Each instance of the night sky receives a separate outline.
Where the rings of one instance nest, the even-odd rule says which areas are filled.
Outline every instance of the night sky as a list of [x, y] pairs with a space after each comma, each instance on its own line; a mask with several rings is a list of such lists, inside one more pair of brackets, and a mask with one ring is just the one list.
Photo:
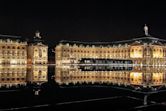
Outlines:
[[68, 40], [91, 41], [111, 41], [127, 39], [138, 37], [144, 35], [143, 27], [145, 23], [149, 26], [149, 31], [152, 36], [162, 38], [166, 38], [166, 4], [162, 1], [155, 2], [152, 0], [148, 2], [142, 2], [144, 1], [137, 2], [134, 0], [126, 2], [121, 0], [121, 1], [118, 0], [106, 2], [92, 1], [91, 2], [65, 1], [61, 0], [52, 2], [36, 1], [37, 2], [31, 1], [26, 2], [23, 0], [21, 1], [14, 2], [9, 2], [1, 1], [0, 14], [0, 34], [15, 35], [19, 35], [25, 38], [32, 38], [36, 30], [39, 30], [45, 41], [47, 41], [50, 46], [54, 46], [61, 40]]

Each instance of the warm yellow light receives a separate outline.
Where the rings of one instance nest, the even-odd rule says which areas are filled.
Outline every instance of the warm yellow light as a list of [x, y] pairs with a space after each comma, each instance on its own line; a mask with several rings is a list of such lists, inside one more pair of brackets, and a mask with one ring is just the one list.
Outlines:
[[10, 64], [17, 64], [17, 61], [16, 60], [12, 60], [11, 59]]
[[131, 72], [130, 75], [132, 78], [138, 78], [142, 77], [142, 73], [140, 72]]
[[154, 85], [161, 84], [163, 81], [162, 82], [163, 78], [163, 73], [153, 73], [153, 74], [152, 78], [153, 82]]
[[159, 52], [153, 52], [153, 58], [163, 58], [163, 53]]
[[135, 53], [131, 53], [131, 58], [142, 58], [142, 53], [138, 52], [133, 52]]
[[163, 54], [164, 56], [163, 52], [163, 48], [158, 46], [155, 46], [153, 49], [153, 58], [163, 58]]
[[131, 50], [130, 51], [130, 57], [133, 58], [142, 58], [143, 56], [143, 52], [142, 47], [132, 46]]
[[131, 84], [140, 85], [142, 82], [142, 72], [131, 72], [130, 74], [130, 78], [131, 82], [130, 80]]

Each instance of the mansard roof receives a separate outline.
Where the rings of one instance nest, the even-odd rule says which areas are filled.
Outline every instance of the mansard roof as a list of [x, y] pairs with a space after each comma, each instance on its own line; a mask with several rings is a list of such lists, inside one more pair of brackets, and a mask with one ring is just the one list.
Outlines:
[[35, 43], [44, 42], [44, 40], [39, 38], [33, 38], [33, 40], [31, 42]]
[[101, 46], [116, 45], [122, 44], [122, 45], [126, 44], [133, 45], [144, 45], [142, 44], [146, 43], [154, 45], [161, 45], [166, 44], [166, 40], [158, 38], [156, 38], [152, 36], [142, 36], [140, 37], [127, 40], [118, 41], [108, 42], [89, 42], [75, 41], [61, 40], [60, 43], [65, 44], [69, 43], [71, 45], [75, 45], [73, 44], [80, 45], [93, 45], [97, 46], [96, 45], [98, 46], [103, 45]]
[[21, 42], [25, 42], [26, 40], [20, 36], [6, 35], [4, 35], [0, 34], [0, 39], [3, 40], [8, 40], [8, 39]]

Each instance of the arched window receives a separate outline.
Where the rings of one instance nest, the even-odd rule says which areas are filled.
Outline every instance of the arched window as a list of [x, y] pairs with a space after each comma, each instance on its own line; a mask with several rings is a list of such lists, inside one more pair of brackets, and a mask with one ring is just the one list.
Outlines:
[[22, 50], [22, 56], [26, 55], [25, 54], [24, 50], [23, 52]]
[[43, 50], [39, 49], [39, 57], [42, 57], [42, 51]]
[[42, 71], [40, 69], [38, 73], [39, 75], [39, 79], [41, 77], [42, 73]]
[[10, 54], [10, 51], [7, 51], [7, 54]]

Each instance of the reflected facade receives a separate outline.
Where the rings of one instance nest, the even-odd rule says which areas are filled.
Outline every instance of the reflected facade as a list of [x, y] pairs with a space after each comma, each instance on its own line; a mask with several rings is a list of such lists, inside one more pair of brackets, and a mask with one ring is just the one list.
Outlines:
[[[134, 86], [145, 87], [150, 87], [165, 86], [166, 84], [166, 72], [164, 68], [162, 67], [135, 67], [131, 68], [117, 67], [112, 68], [114, 70], [109, 71], [106, 69], [100, 70], [82, 70], [76, 66], [68, 66], [57, 67], [56, 65], [55, 78], [56, 82], [57, 82], [60, 84], [67, 84], [71, 83], [75, 84], [80, 83], [80, 84], [85, 83], [105, 83], [119, 85], [131, 86], [136, 87]], [[96, 67], [98, 66], [94, 66], [92, 67]], [[86, 65], [85, 67], [87, 67]], [[111, 66], [109, 67], [111, 68]], [[122, 69], [124, 70], [121, 70]]]
[[33, 83], [40, 83], [38, 84], [42, 83], [47, 82], [47, 78], [48, 66], [46, 65], [32, 65], [34, 66], [30, 66], [26, 69], [28, 69], [27, 72], [27, 81]]
[[17, 87], [19, 85], [26, 85], [28, 83], [36, 83], [41, 84], [45, 82], [47, 82], [47, 70], [48, 66], [46, 65], [43, 66], [39, 65], [35, 66], [19, 65], [1, 65], [0, 68], [0, 87], [8, 87], [15, 86]]

